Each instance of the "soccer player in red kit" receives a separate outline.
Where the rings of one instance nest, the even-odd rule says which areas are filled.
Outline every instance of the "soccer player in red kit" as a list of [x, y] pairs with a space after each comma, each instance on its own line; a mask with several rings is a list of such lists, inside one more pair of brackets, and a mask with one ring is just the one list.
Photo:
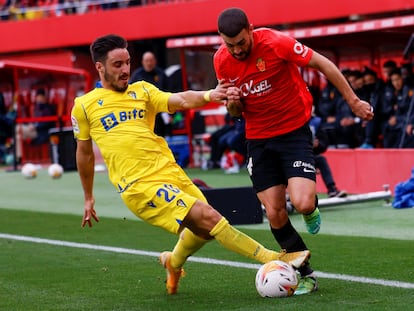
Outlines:
[[[316, 196], [316, 175], [312, 142], [312, 135], [308, 124], [312, 109], [312, 96], [300, 74], [299, 67], [309, 66], [322, 72], [335, 86], [341, 93], [355, 114], [362, 119], [369, 120], [373, 117], [372, 107], [366, 102], [359, 99], [337, 67], [328, 59], [292, 38], [280, 32], [267, 28], [254, 29], [243, 10], [236, 8], [230, 8], [223, 11], [218, 18], [218, 29], [224, 43], [214, 55], [214, 66], [217, 78], [235, 84], [226, 91], [228, 100], [226, 106], [230, 114], [237, 116], [243, 115], [246, 122], [246, 135], [248, 151], [247, 168], [255, 191], [260, 201], [265, 207], [271, 231], [279, 245], [288, 251], [306, 250], [307, 246], [290, 221], [287, 213], [285, 195], [287, 190], [293, 205], [303, 216], [307, 230], [314, 235], [320, 230], [321, 219]], [[306, 264], [298, 269], [301, 279], [295, 295], [310, 293], [317, 289], [317, 279], [308, 261]]]

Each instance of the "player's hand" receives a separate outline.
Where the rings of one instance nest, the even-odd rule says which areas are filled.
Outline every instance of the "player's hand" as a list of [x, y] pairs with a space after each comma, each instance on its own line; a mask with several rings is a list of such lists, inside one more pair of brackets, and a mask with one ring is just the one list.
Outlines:
[[364, 120], [371, 120], [374, 116], [373, 108], [368, 102], [358, 99], [358, 101], [352, 106], [352, 110], [356, 116], [357, 116]]
[[218, 103], [222, 102], [224, 103], [227, 99], [227, 91], [229, 87], [234, 85], [228, 82], [227, 81], [226, 83], [224, 79], [220, 80], [219, 80], [217, 85], [215, 89], [214, 88], [210, 94], [210, 97], [212, 102], [216, 102]]
[[227, 110], [232, 117], [240, 117], [242, 114], [243, 109], [243, 105], [241, 101], [241, 93], [240, 88], [232, 86], [234, 87], [229, 87], [227, 90], [227, 100], [225, 103]]
[[86, 224], [87, 223], [89, 227], [92, 227], [92, 218], [97, 222], [99, 222], [99, 219], [94, 208], [94, 199], [90, 199], [92, 200], [85, 200], [84, 207], [84, 214], [81, 226], [84, 227]]

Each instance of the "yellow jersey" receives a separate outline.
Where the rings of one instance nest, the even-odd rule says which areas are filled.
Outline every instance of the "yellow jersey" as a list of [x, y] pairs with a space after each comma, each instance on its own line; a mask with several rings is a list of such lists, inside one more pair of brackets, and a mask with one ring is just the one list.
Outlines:
[[108, 170], [109, 179], [119, 192], [123, 192], [133, 183], [141, 179], [150, 178], [158, 172], [176, 162], [174, 157], [164, 138], [154, 134], [155, 117], [158, 112], [172, 112], [168, 110], [168, 100], [172, 93], [161, 91], [153, 85], [144, 81], [140, 81], [129, 85], [126, 91], [122, 93], [102, 88], [97, 88], [75, 99], [71, 114], [72, 125], [75, 138], [79, 140], [87, 140], [92, 139], [98, 147], [102, 155]]

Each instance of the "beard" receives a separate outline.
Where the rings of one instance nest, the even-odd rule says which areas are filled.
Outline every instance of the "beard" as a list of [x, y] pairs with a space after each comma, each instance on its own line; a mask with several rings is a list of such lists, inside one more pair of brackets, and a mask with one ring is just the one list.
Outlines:
[[120, 83], [118, 79], [118, 83], [117, 80], [113, 75], [110, 75], [106, 72], [105, 71], [104, 76], [105, 81], [109, 83], [114, 91], [119, 92], [124, 92], [128, 88], [128, 84], [126, 81], [126, 83], [122, 81]]
[[128, 82], [127, 84], [120, 86], [116, 84], [111, 84], [115, 91], [120, 92], [124, 92], [126, 91], [128, 87]]
[[236, 59], [240, 61], [247, 59], [251, 52], [252, 48], [252, 43], [250, 43], [246, 50], [243, 51], [237, 54], [232, 53], [232, 56]]
[[231, 55], [236, 59], [241, 61], [242, 60], [246, 59], [248, 55], [247, 53], [243, 52], [238, 54], [235, 54]]

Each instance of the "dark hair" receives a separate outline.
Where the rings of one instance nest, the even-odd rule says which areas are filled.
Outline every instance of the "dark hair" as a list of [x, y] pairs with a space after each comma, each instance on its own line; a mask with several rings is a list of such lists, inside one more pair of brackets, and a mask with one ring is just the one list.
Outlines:
[[364, 77], [366, 75], [370, 75], [376, 77], [377, 77], [377, 73], [372, 69], [366, 66], [365, 65], [363, 73]]
[[351, 70], [349, 74], [349, 76], [352, 76], [357, 78], [358, 79], [362, 78], [363, 77], [363, 73], [359, 70]]
[[41, 95], [46, 96], [46, 92], [44, 88], [40, 88], [36, 90], [36, 95]]
[[244, 11], [239, 8], [228, 8], [221, 13], [218, 18], [218, 29], [219, 33], [223, 34], [228, 37], [232, 38], [239, 34], [243, 29], [248, 29], [250, 24], [246, 15]]
[[99, 62], [105, 62], [109, 52], [115, 49], [123, 49], [128, 47], [128, 43], [124, 38], [114, 34], [110, 34], [98, 38], [91, 44], [90, 49], [91, 56], [94, 63]]
[[401, 69], [397, 67], [395, 68], [394, 68], [390, 71], [389, 76], [390, 77], [393, 75], [397, 75], [402, 76]]
[[384, 62], [382, 67], [385, 68], [396, 68], [397, 66], [396, 62], [393, 60], [388, 60]]

